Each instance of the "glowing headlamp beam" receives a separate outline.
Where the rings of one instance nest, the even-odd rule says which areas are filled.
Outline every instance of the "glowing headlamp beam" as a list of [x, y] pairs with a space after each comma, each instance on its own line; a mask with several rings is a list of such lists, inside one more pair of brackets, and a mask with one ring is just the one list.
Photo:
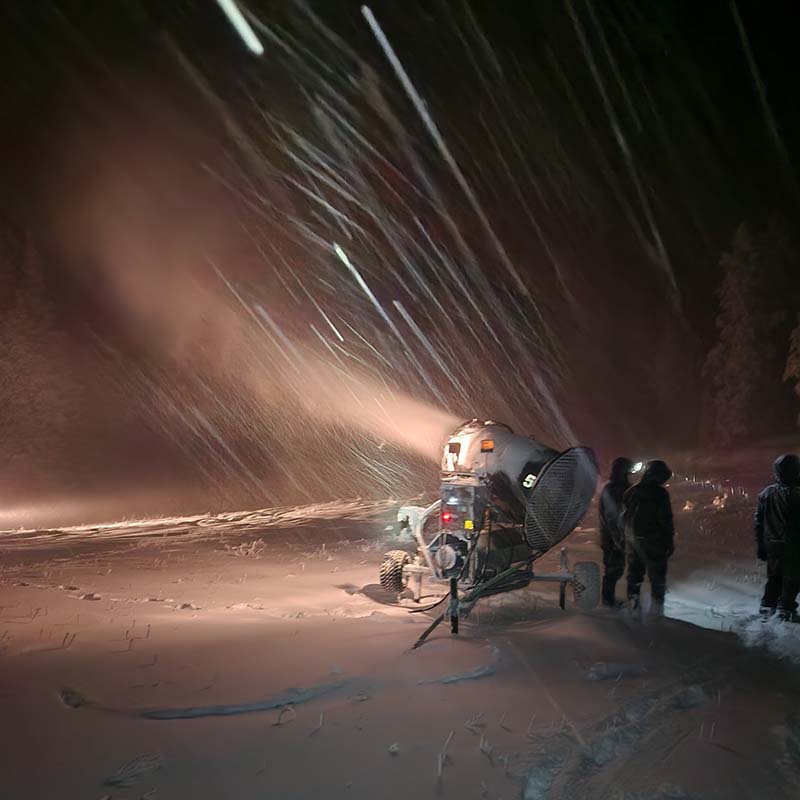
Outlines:
[[217, 0], [218, 4], [249, 50], [253, 53], [260, 56], [264, 53], [264, 48], [257, 36], [237, 5], [235, 0]]

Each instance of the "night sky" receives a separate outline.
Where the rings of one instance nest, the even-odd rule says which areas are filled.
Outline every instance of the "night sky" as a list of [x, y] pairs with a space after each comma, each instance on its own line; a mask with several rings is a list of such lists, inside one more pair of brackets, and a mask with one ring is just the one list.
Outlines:
[[[69, 399], [58, 423], [26, 428], [54, 458], [45, 467], [33, 447], [23, 483], [66, 486], [78, 463], [89, 480], [148, 481], [159, 472], [228, 486], [245, 474], [274, 476], [274, 460], [292, 461], [275, 443], [278, 424], [245, 424], [255, 400], [238, 392], [234, 361], [243, 354], [241, 313], [220, 306], [213, 261], [253, 308], [261, 306], [290, 341], [305, 346], [328, 318], [352, 323], [352, 365], [459, 417], [492, 413], [551, 441], [582, 440], [610, 456], [618, 449], [691, 448], [702, 438], [702, 362], [713, 343], [720, 256], [743, 221], [757, 228], [776, 218], [790, 232], [798, 226], [797, 146], [800, 123], [794, 64], [797, 14], [792, 3], [663, 2], [378, 3], [370, 6], [429, 110], [476, 200], [467, 197], [396, 78], [356, 2], [247, 3], [265, 55], [249, 54], [215, 2], [75, 2], [6, 3], [2, 8], [2, 209], [6, 309], [31, 292], [30, 308], [48, 308], [34, 362], [5, 356], [3, 370], [54, 373], [46, 359], [58, 364], [57, 391]], [[445, 316], [458, 297], [461, 269], [477, 307], [489, 308], [482, 353], [464, 343], [447, 350], [460, 321], [441, 326], [425, 292], [440, 283]], [[410, 346], [398, 343], [331, 254], [330, 243], [343, 241], [377, 297], [402, 323], [400, 304], [434, 345], [432, 353], [411, 327]], [[439, 368], [462, 364], [469, 391], [459, 394]], [[289, 467], [276, 497], [291, 497], [304, 469]], [[33, 250], [40, 281], [25, 278]], [[367, 462], [376, 442], [353, 444]], [[209, 428], [186, 426], [199, 408]], [[236, 425], [225, 420], [224, 407], [235, 408]], [[553, 392], [543, 402], [541, 379]], [[475, 211], [481, 208], [496, 240]], [[328, 157], [340, 167], [326, 174]], [[214, 446], [201, 443], [213, 429]]]

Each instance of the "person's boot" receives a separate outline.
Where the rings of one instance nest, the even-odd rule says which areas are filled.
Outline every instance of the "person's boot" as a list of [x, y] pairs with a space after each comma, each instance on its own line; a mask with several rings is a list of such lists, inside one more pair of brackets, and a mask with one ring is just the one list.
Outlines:
[[658, 621], [664, 618], [664, 600], [652, 600], [648, 614], [648, 619], [651, 621]]
[[771, 606], [761, 605], [759, 609], [759, 613], [761, 618], [764, 622], [768, 621], [777, 612], [777, 608]]
[[601, 601], [603, 606], [609, 608], [615, 606], [615, 585], [609, 579], [608, 575], [604, 575], [602, 582], [602, 590]]
[[641, 618], [641, 608], [639, 595], [629, 595], [627, 601], [627, 608], [628, 614], [631, 619], [640, 620]]
[[620, 607], [624, 606], [624, 602], [616, 600], [615, 592], [613, 588], [609, 591], [605, 586], [602, 596], [602, 605], [606, 608], [613, 610], [619, 609]]

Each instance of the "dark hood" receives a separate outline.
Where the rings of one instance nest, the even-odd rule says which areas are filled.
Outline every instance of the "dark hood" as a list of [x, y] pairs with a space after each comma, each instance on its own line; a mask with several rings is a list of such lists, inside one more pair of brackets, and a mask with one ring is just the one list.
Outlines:
[[800, 457], [794, 454], [786, 454], [779, 457], [774, 464], [774, 469], [776, 477], [779, 482], [789, 486], [793, 486], [800, 485]]
[[634, 463], [629, 459], [625, 457], [617, 457], [612, 464], [608, 481], [615, 484], [623, 484], [628, 485], [630, 473]]
[[641, 481], [641, 483], [650, 483], [662, 485], [668, 482], [671, 478], [673, 473], [667, 464], [661, 460], [651, 460], [647, 465]]

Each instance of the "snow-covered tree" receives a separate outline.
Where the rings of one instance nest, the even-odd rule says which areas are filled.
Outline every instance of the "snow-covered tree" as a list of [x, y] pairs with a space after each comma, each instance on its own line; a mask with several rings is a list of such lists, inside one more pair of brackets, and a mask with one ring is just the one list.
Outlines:
[[779, 427], [782, 431], [793, 414], [793, 399], [782, 383], [787, 359], [787, 347], [795, 322], [795, 312], [800, 306], [800, 260], [796, 238], [791, 229], [780, 217], [772, 216], [757, 235], [758, 266], [757, 281], [753, 303], [754, 309], [762, 391], [759, 398], [760, 419], [773, 422], [773, 430], [764, 430], [763, 433], [774, 433]]
[[[789, 341], [789, 348], [784, 373], [784, 380], [794, 384], [793, 389], [799, 400], [800, 398], [800, 313], [798, 313], [794, 329], [791, 334]], [[800, 425], [800, 412], [797, 418], [798, 425]]]
[[759, 257], [750, 231], [746, 225], [741, 225], [735, 233], [732, 249], [722, 255], [720, 262], [723, 272], [723, 281], [718, 291], [719, 309], [716, 321], [718, 340], [707, 357], [703, 375], [712, 382], [715, 436], [721, 444], [728, 444], [749, 434], [751, 415], [760, 369], [757, 340], [757, 313], [754, 302]]

